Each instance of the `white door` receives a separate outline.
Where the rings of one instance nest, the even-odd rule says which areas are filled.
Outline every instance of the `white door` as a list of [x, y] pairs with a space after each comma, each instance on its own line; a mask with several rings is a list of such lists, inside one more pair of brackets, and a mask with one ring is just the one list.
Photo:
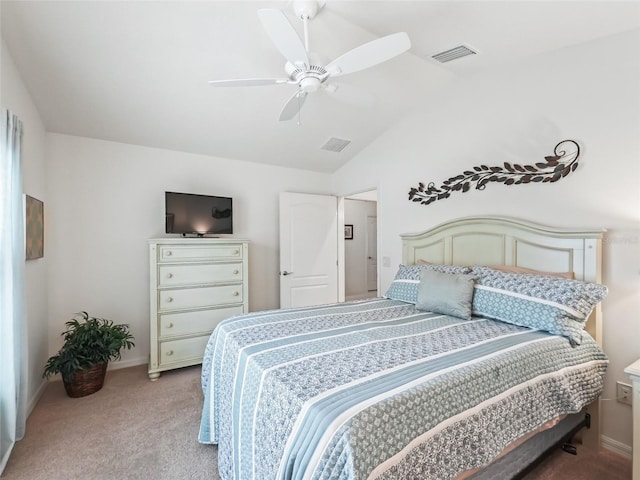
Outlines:
[[337, 198], [331, 196], [282, 192], [280, 196], [280, 308], [300, 307], [338, 302], [338, 235]]
[[377, 217], [368, 215], [367, 218], [367, 235], [366, 239], [367, 243], [367, 266], [366, 270], [367, 274], [367, 290], [370, 292], [377, 292]]

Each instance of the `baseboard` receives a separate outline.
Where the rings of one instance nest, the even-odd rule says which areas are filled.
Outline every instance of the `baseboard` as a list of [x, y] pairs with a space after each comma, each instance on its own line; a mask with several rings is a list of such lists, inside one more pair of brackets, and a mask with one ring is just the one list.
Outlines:
[[108, 366], [108, 370], [114, 370], [132, 367], [142, 365], [146, 365], [149, 361], [149, 357], [138, 357], [140, 358], [129, 359], [125, 361], [122, 360], [113, 362], [109, 362]]
[[632, 447], [623, 443], [613, 439], [604, 435], [601, 435], [601, 446], [606, 449], [613, 452], [618, 454], [628, 459], [632, 460]]
[[43, 379], [32, 398], [29, 401], [27, 407], [27, 418], [28, 418], [45, 392], [48, 382], [46, 379]]

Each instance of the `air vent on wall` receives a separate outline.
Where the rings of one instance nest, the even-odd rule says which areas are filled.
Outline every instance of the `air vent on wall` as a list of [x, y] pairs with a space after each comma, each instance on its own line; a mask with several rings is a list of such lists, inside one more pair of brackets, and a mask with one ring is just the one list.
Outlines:
[[432, 58], [442, 63], [450, 62], [459, 58], [471, 55], [475, 55], [477, 53], [468, 47], [463, 45], [451, 49], [432, 56]]
[[331, 137], [321, 148], [321, 149], [334, 152], [341, 152], [345, 147], [351, 143], [351, 141], [334, 137]]

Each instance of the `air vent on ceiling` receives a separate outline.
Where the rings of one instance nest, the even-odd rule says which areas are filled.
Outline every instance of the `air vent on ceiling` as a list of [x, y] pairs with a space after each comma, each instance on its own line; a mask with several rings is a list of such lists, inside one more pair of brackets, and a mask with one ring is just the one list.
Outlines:
[[475, 55], [477, 53], [468, 47], [463, 45], [451, 49], [432, 56], [432, 58], [442, 63], [450, 62], [459, 58], [471, 55]]
[[351, 143], [351, 141], [334, 137], [331, 137], [321, 148], [321, 149], [334, 152], [341, 152], [345, 147]]

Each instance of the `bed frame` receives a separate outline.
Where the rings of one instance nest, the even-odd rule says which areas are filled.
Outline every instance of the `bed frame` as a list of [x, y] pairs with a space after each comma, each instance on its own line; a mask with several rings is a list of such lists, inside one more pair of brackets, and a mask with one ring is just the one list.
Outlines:
[[[494, 265], [516, 266], [548, 272], [574, 272], [576, 279], [601, 284], [602, 239], [605, 230], [572, 230], [547, 227], [508, 218], [486, 217], [467, 217], [441, 224], [423, 232], [402, 234], [404, 264], [414, 264], [421, 260], [434, 263], [472, 266], [476, 264], [489, 266]], [[582, 444], [596, 449], [599, 445], [599, 399], [586, 407], [592, 425], [583, 433]], [[602, 312], [599, 304], [588, 319], [586, 330], [602, 347]]]

